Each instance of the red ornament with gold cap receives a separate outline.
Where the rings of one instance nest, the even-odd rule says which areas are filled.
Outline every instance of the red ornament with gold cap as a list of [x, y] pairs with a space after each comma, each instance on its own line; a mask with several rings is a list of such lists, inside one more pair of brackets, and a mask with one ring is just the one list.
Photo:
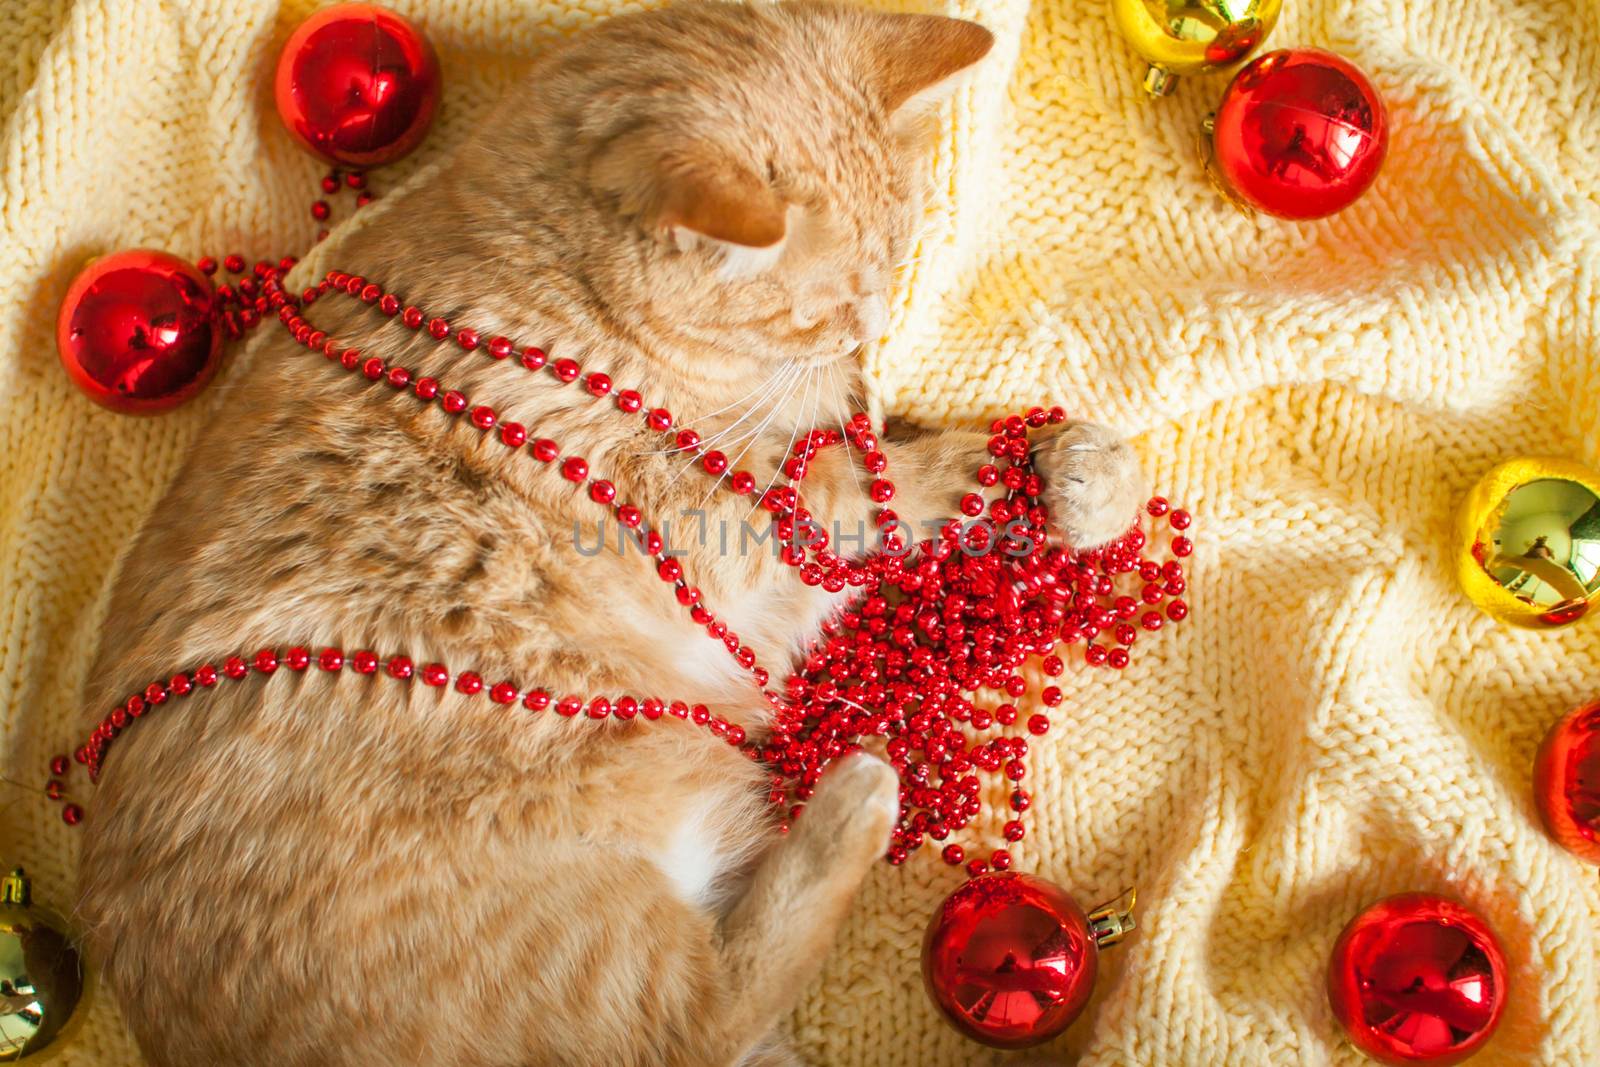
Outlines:
[[1093, 990], [1098, 971], [1099, 949], [1122, 939], [1134, 928], [1134, 893], [1086, 914], [1069, 893], [1044, 879], [1011, 871], [975, 876], [955, 890], [936, 911], [926, 931], [922, 954], [923, 974], [928, 994], [951, 1025], [975, 1041], [997, 1048], [1016, 1049], [1038, 1045], [1061, 1033], [1079, 1017]]
[[383, 6], [352, 2], [321, 10], [302, 23], [287, 40], [277, 64], [274, 89], [277, 108], [286, 128], [309, 151], [330, 162], [357, 168], [392, 162], [411, 152], [428, 132], [437, 106], [440, 81], [438, 64], [429, 41], [411, 22]]
[[1539, 749], [1534, 772], [1535, 796], [1540, 813], [1552, 837], [1572, 854], [1589, 863], [1600, 864], [1600, 700], [1571, 711], [1553, 726]]
[[180, 405], [200, 391], [218, 369], [224, 330], [217, 316], [215, 292], [209, 279], [193, 265], [161, 251], [133, 249], [94, 259], [73, 281], [60, 306], [57, 322], [57, 344], [60, 361], [70, 379], [93, 401], [114, 411], [133, 414], [157, 413]]
[[1343, 931], [1331, 956], [1327, 980], [1331, 1009], [1356, 1047], [1382, 1064], [1459, 1064], [1481, 1049], [1497, 1028], [1508, 997], [1507, 970], [1502, 946], [1486, 922], [1465, 905], [1443, 897], [1421, 893], [1407, 893], [1385, 898], [1356, 917]]
[[1363, 195], [1376, 179], [1388, 149], [1388, 118], [1382, 99], [1365, 75], [1345, 58], [1316, 48], [1268, 52], [1244, 67], [1229, 84], [1216, 113], [1208, 122], [1212, 156], [1208, 166], [1223, 191], [1243, 207], [1292, 220], [1313, 220], [1341, 211]]

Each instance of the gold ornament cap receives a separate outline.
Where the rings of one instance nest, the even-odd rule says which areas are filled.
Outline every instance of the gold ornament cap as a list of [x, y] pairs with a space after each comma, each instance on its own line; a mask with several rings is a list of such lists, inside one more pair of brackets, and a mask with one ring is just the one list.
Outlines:
[[22, 867], [16, 867], [0, 881], [0, 905], [8, 904], [26, 908], [31, 902], [31, 884]]
[[1571, 460], [1557, 457], [1523, 457], [1502, 463], [1485, 474], [1464, 499], [1457, 518], [1454, 549], [1457, 578], [1465, 594], [1481, 610], [1503, 623], [1533, 629], [1554, 629], [1569, 626], [1591, 617], [1600, 600], [1600, 472]]
[[1138, 927], [1134, 914], [1137, 901], [1137, 889], [1129, 888], [1113, 900], [1095, 908], [1087, 916], [1089, 928], [1098, 946], [1103, 948], [1120, 942]]
[[1210, 113], [1202, 120], [1196, 140], [1196, 150], [1204, 173], [1215, 191], [1236, 210], [1247, 217], [1253, 217], [1258, 213], [1224, 182], [1217, 171], [1215, 163], [1215, 113]]

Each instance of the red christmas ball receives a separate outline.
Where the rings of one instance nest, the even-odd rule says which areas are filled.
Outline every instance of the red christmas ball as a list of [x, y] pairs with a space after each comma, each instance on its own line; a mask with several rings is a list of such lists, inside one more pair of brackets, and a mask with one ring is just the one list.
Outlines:
[[139, 249], [120, 252], [97, 259], [75, 278], [60, 307], [57, 326], [58, 352], [64, 368], [73, 381], [94, 401], [117, 412], [142, 414], [166, 410], [182, 404], [203, 388], [218, 367], [223, 334], [216, 312], [215, 293], [209, 280], [195, 266], [167, 253]]
[[1227, 88], [1213, 122], [1213, 150], [1217, 177], [1239, 200], [1263, 212], [1288, 219], [1316, 219], [1341, 211], [1361, 196], [1375, 180], [1387, 152], [1388, 126], [1383, 100], [1360, 70], [1339, 56], [1317, 49], [1271, 51], [1242, 68]]
[[933, 916], [923, 942], [923, 975], [929, 995], [954, 1027], [978, 1042], [998, 1048], [1022, 1048], [1042, 1043], [1063, 1031], [1078, 1017], [1091, 993], [1097, 972], [1099, 947], [1084, 912], [1069, 894], [1044, 879], [1006, 871], [973, 877], [949, 896]]
[[321, 10], [302, 23], [287, 40], [278, 62], [275, 79], [275, 104], [286, 127], [306, 149], [333, 163], [359, 168], [400, 159], [416, 147], [432, 123], [439, 91], [439, 70], [431, 45], [412, 23], [392, 11], [372, 4], [350, 3]]
[[1355, 1046], [1372, 1058], [1386, 1064], [1458, 1064], [1474, 1054], [1492, 1035], [1502, 1015], [1508, 990], [1503, 950], [1485, 922], [1465, 906], [1441, 897], [1415, 893], [1389, 897], [1363, 912], [1346, 927], [1335, 946], [1327, 978], [1331, 1008]]
[[1573, 711], [1556, 723], [1544, 739], [1537, 757], [1534, 776], [1536, 800], [1546, 827], [1559, 844], [1587, 862], [1600, 864], [1600, 700]]

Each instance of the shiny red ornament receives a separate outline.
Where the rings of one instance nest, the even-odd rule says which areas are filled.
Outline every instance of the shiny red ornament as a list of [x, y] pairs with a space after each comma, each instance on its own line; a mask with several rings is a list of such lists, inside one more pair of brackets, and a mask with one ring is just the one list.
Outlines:
[[1502, 947], [1484, 920], [1458, 902], [1428, 894], [1412, 893], [1390, 897], [1369, 908], [1346, 926], [1335, 947], [1328, 972], [1328, 991], [1333, 1012], [1357, 1048], [1381, 1063], [1448, 1065], [1465, 1061], [1486, 1043], [1498, 1025], [1508, 994], [1506, 966]]
[[327, 8], [311, 16], [293, 32], [280, 54], [275, 77], [275, 103], [286, 128], [306, 149], [326, 160], [347, 166], [364, 167], [391, 162], [408, 154], [420, 143], [432, 122], [439, 95], [439, 68], [430, 43], [410, 21], [376, 4], [350, 3]]
[[1387, 152], [1388, 122], [1382, 99], [1360, 69], [1335, 54], [1315, 49], [1271, 51], [1242, 68], [1228, 87], [1212, 123], [1212, 150], [1216, 177], [1231, 194], [1248, 206], [1282, 218], [1300, 220], [1320, 218], [1341, 211], [1361, 196], [1375, 180]]
[[95, 402], [120, 413], [144, 414], [171, 409], [191, 398], [208, 382], [219, 364], [223, 336], [212, 283], [195, 266], [164, 252], [136, 249], [97, 258], [75, 278], [62, 302], [57, 321], [57, 349], [66, 374]]
[[1099, 949], [1132, 929], [1131, 901], [1126, 910], [1100, 909], [1089, 917], [1068, 893], [1044, 879], [1012, 872], [994, 872], [973, 877], [953, 892], [934, 914], [925, 935], [921, 960], [927, 993], [952, 1025], [971, 1039], [992, 1047], [1014, 1049], [1041, 1044], [1062, 1032], [1077, 1018], [1090, 997], [1097, 973]]
[[1547, 828], [1558, 843], [1581, 859], [1600, 865], [1600, 700], [1574, 710], [1554, 725], [1542, 743], [1536, 761], [1534, 776], [1536, 801]]

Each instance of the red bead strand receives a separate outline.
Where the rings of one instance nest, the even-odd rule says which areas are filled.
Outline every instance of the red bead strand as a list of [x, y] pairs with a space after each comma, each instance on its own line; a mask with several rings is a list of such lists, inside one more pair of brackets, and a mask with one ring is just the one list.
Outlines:
[[[267, 295], [268, 305], [276, 309], [281, 322], [295, 340], [351, 371], [358, 369], [369, 380], [387, 379], [396, 389], [414, 381], [412, 394], [427, 403], [436, 400], [446, 413], [454, 416], [470, 410], [469, 422], [482, 433], [491, 430], [499, 419], [490, 405], [474, 404], [460, 391], [444, 388], [435, 378], [419, 377], [408, 368], [386, 366], [380, 357], [364, 357], [357, 348], [342, 346], [337, 340], [316, 329], [280, 289]], [[586, 458], [568, 455], [557, 467], [562, 477], [576, 484], [586, 485], [589, 498], [616, 513], [620, 523], [625, 508], [637, 513], [637, 508], [619, 499], [613, 482], [593, 474]], [[332, 270], [308, 295], [312, 301], [329, 292], [357, 296], [369, 305], [400, 298], [362, 277]], [[675, 597], [685, 608], [698, 606], [703, 596], [683, 575], [681, 565], [656, 536], [655, 540], [646, 539], [646, 547], [656, 559], [658, 568], [670, 562], [676, 570], [673, 579]], [[728, 649], [741, 668], [753, 676], [771, 704], [781, 705], [782, 696], [765, 688], [770, 675], [749, 649], [732, 645]], [[433, 317], [429, 333], [442, 342], [453, 332], [457, 343], [470, 350], [479, 347], [479, 333], [471, 328], [453, 327], [443, 318]], [[535, 459], [550, 464], [560, 455], [558, 443], [538, 438], [530, 450]], [[526, 441], [526, 429], [519, 426], [510, 433], [502, 432], [495, 438], [507, 448], [520, 449]], [[563, 381], [574, 380], [581, 371], [572, 360], [556, 360], [556, 376]], [[610, 390], [610, 378], [592, 374], [590, 391], [597, 398]], [[701, 607], [702, 625], [715, 621], [715, 616]], [[509, 342], [490, 346], [489, 358], [495, 358], [493, 349], [509, 350]], [[420, 321], [426, 312], [410, 307], [416, 318]], [[536, 363], [545, 365], [542, 350]]]
[[[1009, 783], [1011, 819], [1001, 829], [1006, 843], [1023, 841], [1028, 746], [1027, 737], [1006, 733], [1022, 719], [1017, 706], [1032, 687], [1021, 668], [1032, 659], [1050, 679], [1066, 669], [1056, 647], [1083, 643], [1085, 663], [1123, 671], [1141, 629], [1150, 633], [1188, 617], [1182, 559], [1193, 553], [1192, 515], [1154, 496], [1144, 511], [1173, 530], [1164, 564], [1143, 556], [1148, 540], [1138, 527], [1102, 549], [1077, 553], [1049, 546], [1043, 482], [1032, 469], [1029, 432], [1066, 420], [1062, 408], [1036, 408], [992, 423], [987, 461], [975, 471], [978, 487], [1004, 491], [993, 501], [974, 491], [961, 499], [959, 519], [913, 549], [890, 506], [896, 492], [868, 416], [857, 413], [839, 430], [813, 430], [798, 439], [780, 467], [788, 483], [767, 488], [756, 502], [769, 512], [784, 546], [781, 556], [807, 585], [857, 593], [826, 623], [778, 694], [767, 688], [771, 675], [713, 612], [641, 512], [580, 456], [562, 456], [560, 446], [431, 378], [343, 345], [307, 320], [303, 310], [330, 292], [353, 298], [443, 343], [549, 375], [554, 385], [581, 382], [585, 393], [645, 422], [729, 491], [742, 496], [756, 491], [755, 475], [730, 468], [728, 458], [633, 388], [618, 389], [609, 375], [431, 313], [361, 276], [333, 270], [297, 297], [279, 281], [295, 260], [260, 261], [246, 277], [243, 256], [229, 255], [221, 265], [240, 279], [217, 289], [229, 335], [238, 337], [274, 312], [294, 339], [338, 367], [430, 403], [559, 473], [638, 535], [679, 604], [748, 671], [777, 712], [770, 734], [758, 743], [702, 705], [646, 699], [560, 696], [430, 664], [358, 650], [265, 649], [153, 683], [111, 711], [75, 756], [97, 778], [112, 740], [136, 720], [174, 697], [281, 669], [385, 675], [537, 712], [550, 708], [563, 717], [685, 719], [764, 762], [771, 772], [769, 799], [792, 819], [800, 813], [828, 764], [874, 738], [901, 779], [901, 810], [887, 858], [897, 864], [927, 841], [944, 842], [983, 812], [984, 777]], [[884, 550], [853, 562], [835, 554], [796, 490], [823, 447], [852, 446], [866, 474]], [[945, 861], [975, 873], [1009, 868], [1012, 854], [1002, 847], [975, 855], [953, 842], [941, 845]], [[1036, 711], [1025, 720], [1026, 733], [1037, 738], [1051, 730], [1050, 715]], [[51, 760], [53, 794], [64, 795], [65, 756]], [[1062, 705], [1062, 688], [1048, 684], [1038, 698], [1047, 710]], [[62, 815], [70, 825], [82, 819], [82, 808], [68, 803]], [[213, 275], [218, 263], [206, 258], [198, 266]]]
[[[383, 675], [394, 681], [408, 681], [415, 675], [413, 661], [403, 654], [384, 657], [364, 648], [348, 653], [336, 647], [323, 647], [314, 658], [306, 647], [295, 646], [285, 649], [268, 648], [227, 658], [221, 671], [210, 663], [150, 684], [114, 707], [74, 753], [75, 762], [85, 765], [91, 781], [97, 781], [113, 743], [133, 722], [174, 698], [183, 698], [226, 681], [241, 681], [253, 675], [270, 676], [282, 667], [299, 674], [314, 667], [327, 674], [346, 672], [368, 676]], [[441, 664], [430, 664], [422, 669], [422, 679], [429, 687], [450, 688], [467, 697], [487, 696], [492, 703], [503, 705], [521, 704], [527, 711], [538, 712], [548, 705], [548, 697], [542, 689], [522, 690], [508, 680], [487, 685], [477, 672], [463, 671], [453, 675]], [[703, 726], [731, 747], [742, 748], [746, 740], [743, 728], [711, 713], [704, 704], [686, 705], [686, 716], [694, 725]], [[632, 718], [632, 712], [621, 714], [619, 709], [660, 704], [655, 699], [624, 696], [613, 702], [598, 697], [588, 704], [588, 718]], [[59, 779], [71, 767], [66, 756], [54, 756], [49, 763], [52, 775]], [[79, 806], [69, 803], [63, 807], [63, 819], [74, 825], [84, 814]]]
[[[869, 738], [883, 738], [884, 753], [901, 778], [901, 811], [887, 859], [898, 864], [929, 839], [941, 843], [980, 814], [984, 776], [1012, 782], [1012, 810], [1026, 811], [1027, 740], [1003, 732], [1019, 720], [1017, 702], [1031, 687], [1019, 669], [1036, 657], [1048, 678], [1063, 672], [1057, 645], [1083, 643], [1086, 663], [1126, 669], [1141, 600], [1116, 591], [1119, 579], [1145, 583], [1144, 605], [1158, 605], [1169, 593], [1157, 580], [1182, 583], [1183, 566], [1173, 559], [1164, 566], [1141, 556], [1147, 540], [1139, 528], [1097, 551], [1074, 553], [1047, 546], [1041, 482], [1030, 468], [1027, 431], [1065, 418], [1058, 408], [995, 423], [989, 453], [1002, 461], [979, 468], [978, 484], [1007, 486], [1003, 499], [962, 509], [975, 518], [988, 507], [997, 526], [1016, 518], [1023, 523], [1007, 532], [1033, 546], [1026, 554], [966, 554], [969, 531], [952, 521], [917, 556], [872, 558], [874, 588], [826, 623], [787, 688], [794, 708], [782, 713], [758, 754], [775, 771], [770, 797], [783, 808], [805, 800], [829, 762], [858, 749]], [[943, 846], [944, 861], [975, 872], [1011, 864], [1008, 850], [968, 861], [965, 850], [954, 844]], [[1051, 726], [1049, 715], [1036, 712], [1026, 722], [1027, 733], [1041, 737]], [[1006, 842], [1020, 842], [1027, 831], [1019, 818], [1002, 827]], [[1039, 697], [1047, 709], [1062, 704], [1061, 688], [1048, 685]], [[1173, 600], [1166, 616], [1178, 622], [1187, 613], [1182, 601]], [[1154, 516], [1168, 515], [1167, 502], [1156, 497], [1146, 509]], [[1188, 528], [1188, 513], [1172, 512], [1174, 530]], [[882, 466], [869, 450], [863, 458], [869, 473]], [[1096, 642], [1103, 634], [1115, 638], [1116, 646]], [[999, 703], [979, 699], [987, 690]]]

